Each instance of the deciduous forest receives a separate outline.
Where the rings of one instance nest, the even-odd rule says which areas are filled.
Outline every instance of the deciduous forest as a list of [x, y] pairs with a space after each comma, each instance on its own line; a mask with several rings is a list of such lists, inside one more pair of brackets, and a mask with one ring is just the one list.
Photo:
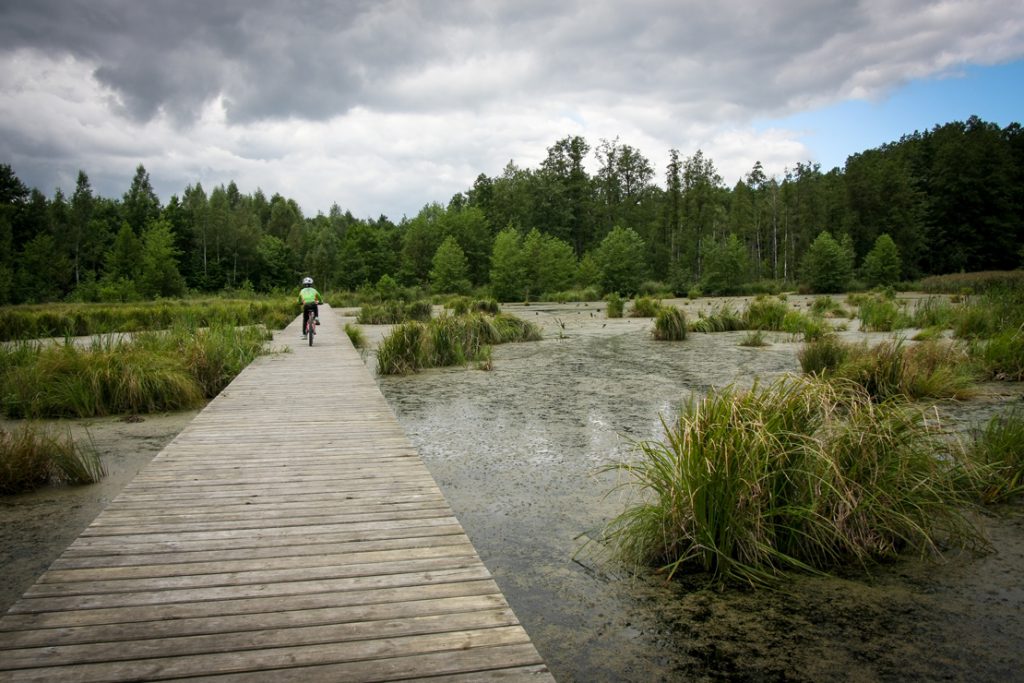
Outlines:
[[594, 143], [572, 135], [553, 143], [538, 168], [523, 168], [511, 160], [497, 176], [479, 175], [473, 184], [447, 201], [429, 204], [412, 218], [357, 218], [335, 204], [326, 215], [306, 216], [295, 201], [277, 194], [243, 194], [234, 182], [209, 188], [191, 184], [162, 205], [142, 164], [122, 198], [97, 196], [84, 169], [70, 198], [58, 189], [51, 197], [22, 183], [11, 164], [0, 165], [0, 304], [75, 301], [123, 301], [234, 289], [291, 290], [305, 273], [313, 276], [321, 289], [344, 290], [396, 285], [445, 292], [485, 291], [504, 301], [536, 299], [571, 290], [628, 295], [643, 291], [720, 294], [771, 291], [798, 285], [809, 291], [838, 291], [853, 286], [890, 285], [936, 274], [1018, 268], [1024, 259], [1024, 136], [1019, 122], [1002, 127], [976, 118], [948, 123], [848, 157], [844, 167], [823, 171], [818, 164], [798, 162], [781, 177], [768, 177], [759, 161], [731, 188], [725, 184], [713, 161], [698, 150], [687, 156], [671, 149], [665, 169], [656, 169], [641, 151], [616, 139]]

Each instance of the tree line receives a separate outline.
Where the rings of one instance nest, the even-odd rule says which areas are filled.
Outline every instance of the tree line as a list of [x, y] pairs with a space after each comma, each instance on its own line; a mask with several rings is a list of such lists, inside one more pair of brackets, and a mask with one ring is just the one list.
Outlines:
[[629, 295], [645, 288], [676, 292], [734, 293], [802, 284], [819, 291], [835, 291], [856, 282], [882, 285], [932, 274], [1017, 268], [1024, 255], [1024, 135], [1018, 122], [1002, 128], [974, 117], [913, 134], [849, 157], [843, 167], [823, 172], [818, 164], [799, 162], [780, 177], [768, 176], [759, 161], [732, 188], [725, 185], [712, 160], [698, 150], [686, 158], [673, 148], [666, 167], [658, 172], [641, 151], [614, 138], [594, 145], [576, 135], [554, 142], [537, 168], [523, 168], [511, 160], [498, 176], [479, 175], [472, 186], [443, 203], [427, 204], [415, 217], [359, 219], [334, 204], [327, 214], [306, 217], [296, 202], [277, 194], [242, 194], [233, 182], [206, 190], [197, 182], [162, 205], [140, 164], [128, 190], [119, 198], [97, 197], [82, 170], [71, 198], [58, 189], [51, 198], [22, 184], [11, 165], [0, 165], [0, 304], [60, 300], [125, 300], [245, 287], [260, 291], [292, 288], [302, 275], [311, 274], [323, 288], [352, 290], [367, 286], [417, 286], [451, 293], [486, 289], [502, 300], [529, 299], [580, 287]]

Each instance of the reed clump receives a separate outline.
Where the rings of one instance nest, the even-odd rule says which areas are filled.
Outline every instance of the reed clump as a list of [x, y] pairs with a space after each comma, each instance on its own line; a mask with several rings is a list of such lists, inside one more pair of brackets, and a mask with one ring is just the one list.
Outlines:
[[747, 391], [728, 388], [690, 399], [677, 416], [663, 421], [664, 439], [638, 443], [634, 458], [608, 467], [623, 474], [638, 500], [610, 523], [605, 537], [627, 561], [654, 567], [670, 576], [687, 571], [705, 572], [720, 583], [770, 584], [786, 570], [822, 572], [851, 563], [866, 564], [914, 550], [925, 554], [947, 543], [970, 545], [981, 540], [962, 511], [966, 498], [957, 484], [957, 459], [936, 457], [949, 451], [948, 445], [917, 410], [896, 402], [875, 403], [861, 388], [816, 380], [785, 378], [765, 387], [757, 385]]
[[0, 341], [63, 337], [78, 337], [142, 331], [166, 330], [178, 325], [197, 327], [262, 325], [270, 329], [283, 329], [295, 316], [295, 303], [289, 298], [280, 297], [262, 300], [233, 300], [229, 299], [179, 300], [117, 304], [98, 304], [88, 303], [17, 306], [0, 308]]
[[975, 432], [967, 448], [969, 468], [965, 483], [982, 504], [1003, 503], [1024, 494], [1024, 410], [1017, 408], [1004, 413], [995, 415], [980, 429]]
[[784, 320], [789, 309], [785, 301], [760, 295], [749, 303], [744, 314], [747, 329], [753, 330], [776, 331], [782, 330]]
[[654, 318], [663, 306], [659, 300], [646, 296], [642, 296], [636, 298], [630, 311], [630, 317], [635, 317]]
[[21, 492], [47, 485], [73, 485], [95, 483], [105, 476], [105, 469], [95, 449], [75, 443], [69, 434], [62, 437], [52, 436], [30, 424], [12, 431], [0, 430], [0, 493], [9, 494]]
[[858, 316], [861, 322], [861, 330], [883, 332], [892, 331], [908, 327], [911, 323], [910, 317], [906, 313], [903, 308], [892, 299], [883, 295], [873, 295], [860, 298], [858, 305]]
[[708, 315], [702, 311], [698, 312], [698, 318], [690, 326], [690, 330], [695, 332], [708, 333], [742, 330], [746, 329], [747, 323], [743, 316], [735, 310], [731, 304], [727, 302], [714, 309]]
[[685, 315], [681, 309], [673, 306], [664, 306], [656, 313], [654, 328], [652, 332], [654, 339], [661, 341], [678, 341], [685, 340], [687, 335], [687, 324]]
[[367, 348], [368, 344], [366, 337], [361, 328], [351, 323], [345, 323], [344, 330], [354, 348], [361, 350]]
[[973, 384], [977, 373], [967, 351], [962, 345], [940, 341], [928, 341], [909, 346], [901, 339], [887, 341], [870, 348], [866, 344], [846, 343], [831, 335], [806, 343], [798, 353], [802, 369], [806, 374], [852, 382], [862, 388], [873, 400], [880, 401], [896, 398], [912, 400], [926, 398], [966, 398], [974, 394]]
[[426, 300], [421, 300], [407, 303], [396, 300], [390, 300], [379, 304], [370, 304], [362, 306], [357, 316], [357, 323], [362, 324], [382, 325], [387, 324], [399, 324], [410, 321], [426, 322], [432, 317], [432, 304]]
[[263, 353], [268, 333], [261, 327], [238, 327], [222, 325], [199, 329], [182, 325], [165, 332], [140, 333], [132, 337], [110, 335], [94, 338], [90, 345], [79, 345], [69, 341], [61, 345], [48, 346], [36, 345], [0, 350], [0, 399], [5, 413], [13, 417], [86, 417], [130, 413], [143, 413], [193, 408], [215, 395], [257, 356]]
[[539, 340], [542, 336], [538, 327], [509, 314], [488, 315], [481, 313], [470, 313], [462, 316], [442, 315], [426, 323], [410, 322], [398, 326], [378, 345], [377, 372], [382, 375], [407, 374], [428, 368], [464, 365], [474, 361], [491, 367], [489, 346], [504, 343]]
[[617, 293], [612, 293], [606, 296], [606, 318], [623, 318], [625, 302]]

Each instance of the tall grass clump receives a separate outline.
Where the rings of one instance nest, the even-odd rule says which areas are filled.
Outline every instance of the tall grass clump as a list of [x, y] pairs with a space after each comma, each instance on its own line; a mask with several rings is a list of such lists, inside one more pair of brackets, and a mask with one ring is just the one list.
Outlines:
[[861, 322], [861, 330], [866, 331], [886, 332], [904, 328], [910, 324], [910, 319], [896, 302], [890, 298], [883, 296], [870, 296], [860, 300], [858, 316]]
[[746, 322], [743, 316], [736, 311], [728, 302], [713, 310], [710, 314], [706, 314], [702, 311], [698, 312], [698, 319], [689, 325], [691, 331], [707, 333], [742, 330], [746, 329]]
[[1006, 329], [983, 342], [972, 344], [973, 354], [978, 360], [985, 374], [992, 379], [1016, 381], [1024, 381], [1024, 326], [1016, 329]]
[[1024, 410], [1018, 408], [1001, 415], [994, 415], [983, 428], [977, 430], [967, 448], [967, 461], [969, 468], [968, 485], [982, 504], [990, 504], [1006, 502], [1024, 493]]
[[814, 299], [811, 306], [812, 314], [823, 317], [829, 316], [834, 317], [848, 317], [848, 311], [841, 303], [836, 301], [829, 296], [825, 295]]
[[254, 360], [265, 352], [265, 344], [271, 336], [264, 330], [257, 327], [236, 328], [224, 325], [216, 325], [205, 329], [190, 330], [183, 327], [172, 332], [164, 343], [171, 343], [177, 348], [188, 372], [195, 380], [205, 398], [213, 398]]
[[787, 570], [825, 571], [851, 563], [862, 564], [896, 556], [909, 550], [932, 551], [942, 542], [974, 543], [978, 536], [960, 510], [965, 498], [956, 489], [953, 468], [940, 457], [944, 444], [919, 413], [895, 403], [875, 404], [862, 392], [821, 382], [788, 378], [744, 392], [729, 387], [689, 401], [676, 418], [663, 421], [664, 439], [639, 443], [633, 459], [609, 466], [627, 477], [624, 485], [636, 491], [638, 500], [610, 523], [606, 537], [627, 561], [657, 568], [670, 576], [683, 571], [706, 572], [714, 581], [766, 584]]
[[542, 334], [536, 325], [507, 314], [492, 316], [479, 313], [471, 313], [463, 316], [443, 315], [424, 324], [414, 321], [397, 326], [381, 343], [378, 349], [377, 374], [406, 374], [427, 368], [458, 365], [489, 360], [488, 345], [539, 340]]
[[822, 377], [834, 374], [846, 361], [850, 354], [850, 346], [842, 341], [835, 335], [826, 335], [819, 338], [806, 342], [797, 355], [803, 372], [807, 374]]
[[354, 348], [359, 349], [365, 349], [368, 345], [366, 337], [361, 328], [351, 323], [345, 323], [344, 330]]
[[665, 306], [660, 308], [656, 314], [654, 328], [652, 333], [655, 340], [678, 341], [685, 340], [687, 335], [687, 324], [685, 316], [682, 310], [674, 306]]
[[661, 308], [661, 302], [653, 298], [645, 296], [635, 298], [630, 313], [630, 317], [655, 317]]
[[47, 485], [77, 485], [97, 482], [107, 473], [95, 449], [82, 447], [74, 442], [70, 435], [63, 437], [55, 437], [40, 431], [30, 424], [11, 432], [0, 430], [0, 493], [5, 494], [17, 493]]
[[605, 299], [607, 303], [606, 310], [606, 318], [622, 318], [624, 311], [624, 300], [616, 293], [610, 293]]
[[377, 370], [380, 375], [402, 375], [415, 372], [427, 366], [425, 344], [428, 334], [426, 325], [417, 321], [413, 321], [396, 326], [379, 344], [377, 352]]
[[276, 297], [262, 300], [168, 300], [119, 304], [102, 304], [88, 303], [21, 306], [0, 308], [0, 340], [30, 339], [69, 336], [88, 336], [122, 332], [165, 330], [180, 324], [204, 327], [220, 324], [237, 326], [262, 325], [272, 329], [281, 329], [294, 319], [295, 304], [290, 298]]
[[801, 335], [805, 342], [814, 341], [833, 334], [835, 330], [830, 323], [820, 316], [809, 316], [802, 312], [794, 310], [788, 310], [783, 319], [781, 330], [791, 335]]
[[0, 400], [6, 413], [13, 417], [83, 417], [176, 410], [197, 407], [204, 399], [213, 397], [263, 351], [268, 334], [262, 327], [238, 327], [220, 324], [209, 328], [197, 328], [180, 325], [169, 331], [140, 333], [131, 338], [117, 336], [95, 337], [91, 345], [85, 348], [72, 343], [46, 347], [39, 346], [0, 350]]
[[785, 302], [776, 298], [771, 298], [764, 296], [758, 296], [748, 304], [744, 314], [747, 329], [753, 330], [776, 331], [782, 330], [784, 320], [789, 309]]
[[953, 306], [946, 297], [930, 296], [925, 299], [919, 301], [911, 314], [910, 322], [913, 327], [922, 328], [938, 328], [943, 329], [952, 327], [954, 316]]
[[739, 343], [739, 346], [755, 348], [768, 346], [770, 344], [765, 337], [764, 332], [758, 329], [749, 331]]
[[924, 342], [908, 347], [902, 339], [887, 341], [870, 348], [863, 344], [846, 343], [833, 336], [827, 336], [821, 339], [806, 343], [798, 353], [802, 369], [806, 374], [854, 383], [876, 402], [894, 399], [951, 398], [962, 399], [973, 395], [974, 368], [965, 349], [961, 346], [940, 341]]

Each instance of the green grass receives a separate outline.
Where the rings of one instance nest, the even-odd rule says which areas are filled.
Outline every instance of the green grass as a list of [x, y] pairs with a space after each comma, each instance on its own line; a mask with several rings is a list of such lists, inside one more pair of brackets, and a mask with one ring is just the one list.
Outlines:
[[861, 331], [887, 332], [905, 328], [911, 324], [910, 319], [902, 308], [891, 298], [876, 295], [864, 297], [859, 303], [858, 316], [861, 322]]
[[787, 303], [779, 299], [759, 296], [748, 304], [743, 317], [747, 328], [753, 330], [778, 331], [782, 330], [784, 321], [789, 310]]
[[613, 293], [608, 295], [605, 299], [607, 303], [606, 310], [606, 318], [623, 318], [625, 301], [617, 294]]
[[727, 302], [712, 310], [711, 314], [705, 314], [702, 310], [698, 314], [698, 318], [690, 324], [690, 331], [708, 333], [744, 330], [747, 324], [745, 318], [734, 309], [731, 304]]
[[687, 324], [684, 312], [673, 306], [666, 306], [660, 308], [656, 314], [654, 328], [652, 332], [654, 339], [662, 341], [678, 341], [685, 340], [687, 335]]
[[378, 346], [377, 373], [383, 375], [408, 374], [427, 368], [463, 365], [473, 362], [490, 366], [490, 345], [524, 341], [536, 341], [542, 337], [539, 327], [508, 314], [489, 315], [478, 313], [470, 313], [462, 316], [443, 315], [424, 324], [414, 321], [397, 326]]
[[834, 300], [829, 295], [815, 298], [812, 303], [811, 310], [814, 315], [823, 317], [827, 316], [834, 317], [849, 317], [849, 312], [841, 303]]
[[986, 340], [972, 344], [972, 354], [979, 362], [984, 373], [991, 379], [1015, 381], [1024, 381], [1024, 326], [1016, 329], [1008, 329], [998, 333]]
[[994, 288], [1008, 287], [1024, 288], [1024, 270], [1019, 269], [1012, 271], [986, 271], [970, 273], [961, 273], [933, 276], [922, 279], [918, 284], [919, 290], [934, 293], [961, 294], [965, 292], [979, 294]]
[[896, 403], [874, 404], [865, 393], [823, 382], [788, 378], [744, 392], [729, 387], [690, 401], [673, 420], [664, 420], [663, 439], [639, 443], [634, 458], [608, 467], [625, 475], [637, 499], [608, 526], [605, 538], [629, 562], [655, 567], [670, 577], [679, 572], [703, 572], [719, 583], [769, 584], [787, 570], [824, 571], [852, 563], [864, 564], [894, 557], [908, 551], [932, 552], [942, 543], [970, 544], [981, 541], [961, 511], [965, 498], [956, 485], [954, 468], [939, 456], [947, 449], [939, 436], [928, 427], [921, 414]]
[[931, 296], [918, 302], [911, 316], [910, 323], [913, 327], [922, 328], [933, 328], [946, 329], [952, 327], [954, 319], [954, 310], [948, 298], [939, 296]]
[[73, 485], [93, 483], [100, 480], [105, 474], [105, 469], [94, 448], [77, 445], [69, 435], [62, 437], [55, 437], [40, 431], [32, 425], [27, 425], [12, 432], [0, 430], [0, 494], [18, 493], [47, 485]]
[[762, 330], [761, 329], [749, 331], [739, 343], [740, 346], [755, 348], [767, 346], [770, 344], [766, 339]]
[[430, 320], [432, 313], [432, 306], [429, 301], [421, 300], [409, 303], [395, 300], [391, 300], [378, 304], [368, 304], [361, 307], [357, 319], [357, 323], [367, 325], [399, 324], [412, 320], [424, 322]]
[[116, 304], [55, 304], [24, 306], [12, 306], [0, 308], [0, 340], [17, 340], [59, 337], [89, 336], [119, 332], [134, 332], [170, 329], [176, 325], [186, 325], [192, 327], [263, 325], [270, 329], [282, 329], [295, 318], [296, 304], [289, 298], [280, 297], [260, 300], [175, 300], [144, 303]]
[[131, 413], [143, 413], [193, 408], [215, 395], [257, 356], [263, 353], [268, 334], [262, 328], [216, 325], [205, 330], [179, 326], [165, 332], [140, 333], [131, 338], [110, 335], [95, 338], [89, 347], [69, 343], [51, 346], [33, 345], [0, 350], [0, 402], [5, 413], [13, 417], [84, 417]]
[[1024, 493], [1024, 410], [1017, 408], [1004, 414], [993, 416], [984, 427], [976, 431], [967, 449], [967, 459], [970, 475], [967, 479], [967, 484], [982, 503], [989, 504], [1006, 502]]
[[635, 299], [632, 307], [630, 311], [630, 317], [637, 317], [652, 318], [656, 316], [661, 308], [661, 301], [650, 297], [642, 296]]
[[973, 395], [976, 370], [963, 346], [940, 341], [923, 342], [909, 346], [901, 339], [883, 342], [871, 348], [864, 344], [845, 343], [832, 335], [805, 344], [798, 354], [802, 369], [806, 374], [855, 383], [875, 401], [895, 399], [951, 398], [962, 399]]
[[365, 349], [368, 345], [366, 337], [361, 328], [351, 323], [345, 323], [344, 330], [350, 341], [356, 349]]
[[850, 355], [851, 346], [843, 342], [835, 335], [826, 335], [805, 343], [798, 353], [798, 359], [804, 373], [811, 375], [822, 377], [834, 374], [846, 361]]

